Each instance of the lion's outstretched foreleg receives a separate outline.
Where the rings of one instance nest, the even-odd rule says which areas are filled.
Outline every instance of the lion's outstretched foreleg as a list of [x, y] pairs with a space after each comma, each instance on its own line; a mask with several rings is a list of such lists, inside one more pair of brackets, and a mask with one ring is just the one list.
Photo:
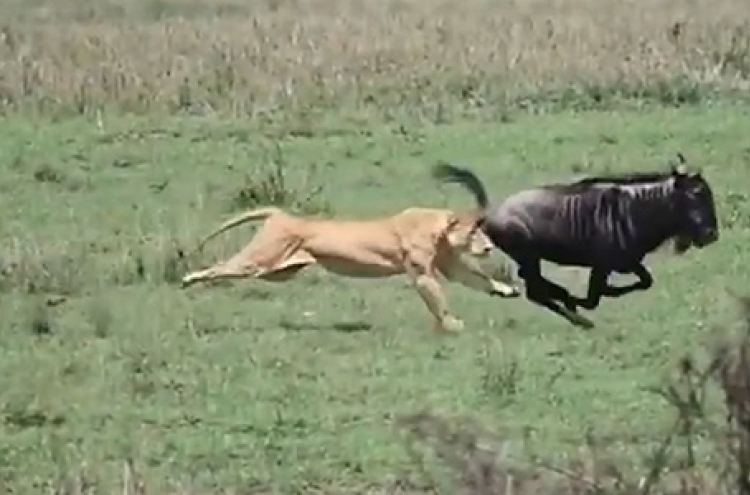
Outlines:
[[434, 251], [427, 249], [414, 249], [405, 254], [404, 266], [408, 275], [412, 280], [416, 290], [435, 319], [435, 331], [460, 332], [464, 327], [463, 321], [450, 313], [447, 301], [438, 277], [438, 273], [434, 265], [435, 259]]
[[505, 298], [511, 298], [520, 296], [520, 290], [514, 286], [498, 280], [488, 274], [482, 269], [477, 260], [471, 257], [461, 257], [457, 255], [448, 259], [442, 260], [439, 266], [440, 272], [449, 280], [457, 282], [471, 289], [492, 295], [496, 295]]

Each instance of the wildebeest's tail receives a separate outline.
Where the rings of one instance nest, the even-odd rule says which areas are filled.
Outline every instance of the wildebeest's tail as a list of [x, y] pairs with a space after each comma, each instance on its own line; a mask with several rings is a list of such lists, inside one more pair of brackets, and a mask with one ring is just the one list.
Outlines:
[[486, 190], [481, 180], [469, 169], [458, 167], [442, 161], [433, 167], [432, 172], [432, 177], [443, 182], [454, 183], [461, 185], [469, 191], [474, 197], [477, 204], [480, 208], [484, 209], [488, 206], [489, 200]]

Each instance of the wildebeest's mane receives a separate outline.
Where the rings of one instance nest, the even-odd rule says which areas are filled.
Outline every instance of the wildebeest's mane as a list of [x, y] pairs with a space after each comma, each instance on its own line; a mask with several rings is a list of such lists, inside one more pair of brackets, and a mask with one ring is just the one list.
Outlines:
[[600, 184], [623, 185], [628, 185], [659, 182], [666, 180], [672, 175], [670, 171], [650, 171], [646, 172], [632, 172], [591, 176], [580, 179], [573, 182], [552, 184], [551, 188], [568, 192], [582, 192]]

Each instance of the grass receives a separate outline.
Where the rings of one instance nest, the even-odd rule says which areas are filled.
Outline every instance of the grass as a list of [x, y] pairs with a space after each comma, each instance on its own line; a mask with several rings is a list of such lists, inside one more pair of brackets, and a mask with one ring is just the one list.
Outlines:
[[[747, 6], [736, 0], [627, 2], [603, 0], [420, 2], [416, 1], [270, 0], [262, 2], [169, 0], [18, 2], [0, 2], [0, 210], [0, 385], [0, 493], [34, 494], [385, 493], [559, 494], [712, 493], [728, 462], [720, 421], [728, 409], [741, 423], [746, 359], [725, 368], [697, 409], [691, 376], [714, 356], [707, 344], [740, 321], [734, 294], [744, 293], [750, 272], [743, 255], [750, 236], [747, 190], [750, 52]], [[426, 309], [404, 280], [360, 281], [337, 278], [314, 269], [285, 285], [251, 282], [178, 290], [181, 274], [235, 252], [250, 238], [252, 228], [237, 229], [210, 243], [201, 257], [179, 257], [234, 211], [267, 201], [300, 211], [366, 216], [389, 213], [410, 205], [469, 206], [465, 192], [431, 182], [427, 168], [440, 159], [470, 165], [500, 197], [524, 187], [587, 173], [665, 166], [678, 150], [707, 174], [715, 190], [722, 231], [720, 243], [680, 258], [661, 251], [648, 260], [657, 281], [651, 291], [605, 302], [592, 316], [598, 327], [584, 332], [522, 300], [502, 301], [451, 286], [450, 303], [468, 328], [456, 338], [432, 335]], [[586, 274], [546, 265], [546, 272], [582, 295]], [[686, 472], [695, 491], [674, 491]], [[492, 264], [500, 268], [508, 262], [497, 252]]]
[[[662, 384], [685, 354], [701, 354], [701, 345], [737, 316], [730, 291], [741, 292], [750, 273], [741, 255], [750, 235], [743, 181], [750, 156], [743, 137], [750, 121], [747, 109], [736, 108], [524, 117], [507, 124], [470, 123], [409, 128], [380, 126], [365, 135], [356, 132], [272, 141], [243, 133], [244, 122], [224, 119], [112, 118], [101, 127], [83, 118], [39, 125], [23, 118], [6, 121], [0, 134], [4, 252], [0, 366], [3, 445], [0, 478], [12, 493], [33, 493], [79, 471], [104, 494], [121, 482], [124, 459], [132, 458], [152, 493], [236, 491], [255, 485], [284, 492], [359, 493], [376, 487], [429, 485], [394, 424], [399, 417], [426, 409], [441, 415], [468, 416], [503, 435], [505, 456], [561, 463], [578, 452], [586, 434], [606, 443], [624, 471], [635, 474], [673, 420], [672, 408], [645, 388]], [[287, 187], [319, 191], [296, 210], [369, 215], [389, 212], [410, 204], [463, 206], [471, 203], [464, 192], [431, 184], [426, 167], [441, 158], [469, 164], [481, 173], [498, 197], [525, 186], [581, 173], [664, 165], [678, 148], [707, 174], [715, 187], [723, 229], [721, 243], [681, 258], [657, 253], [650, 262], [657, 281], [652, 291], [605, 303], [593, 316], [598, 326], [592, 332], [578, 330], [525, 302], [491, 300], [457, 286], [450, 289], [451, 302], [468, 326], [458, 339], [432, 336], [425, 308], [403, 280], [368, 282], [337, 279], [314, 269], [284, 287], [260, 282], [180, 291], [174, 282], [186, 268], [174, 261], [176, 248], [186, 249], [245, 202], [248, 177], [259, 177], [282, 162]], [[239, 249], [251, 232], [240, 229], [209, 245], [195, 267]], [[586, 278], [577, 271], [548, 268], [553, 276], [581, 292]], [[716, 462], [705, 438], [698, 441], [701, 464]], [[499, 253], [493, 263], [506, 263]]]

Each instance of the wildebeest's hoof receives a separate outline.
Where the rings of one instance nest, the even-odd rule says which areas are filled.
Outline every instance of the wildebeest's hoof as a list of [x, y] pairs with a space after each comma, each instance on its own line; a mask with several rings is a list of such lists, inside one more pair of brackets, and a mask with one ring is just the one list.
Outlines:
[[595, 326], [593, 322], [587, 318], [575, 312], [571, 317], [571, 322], [576, 326], [587, 329], [591, 329]]

